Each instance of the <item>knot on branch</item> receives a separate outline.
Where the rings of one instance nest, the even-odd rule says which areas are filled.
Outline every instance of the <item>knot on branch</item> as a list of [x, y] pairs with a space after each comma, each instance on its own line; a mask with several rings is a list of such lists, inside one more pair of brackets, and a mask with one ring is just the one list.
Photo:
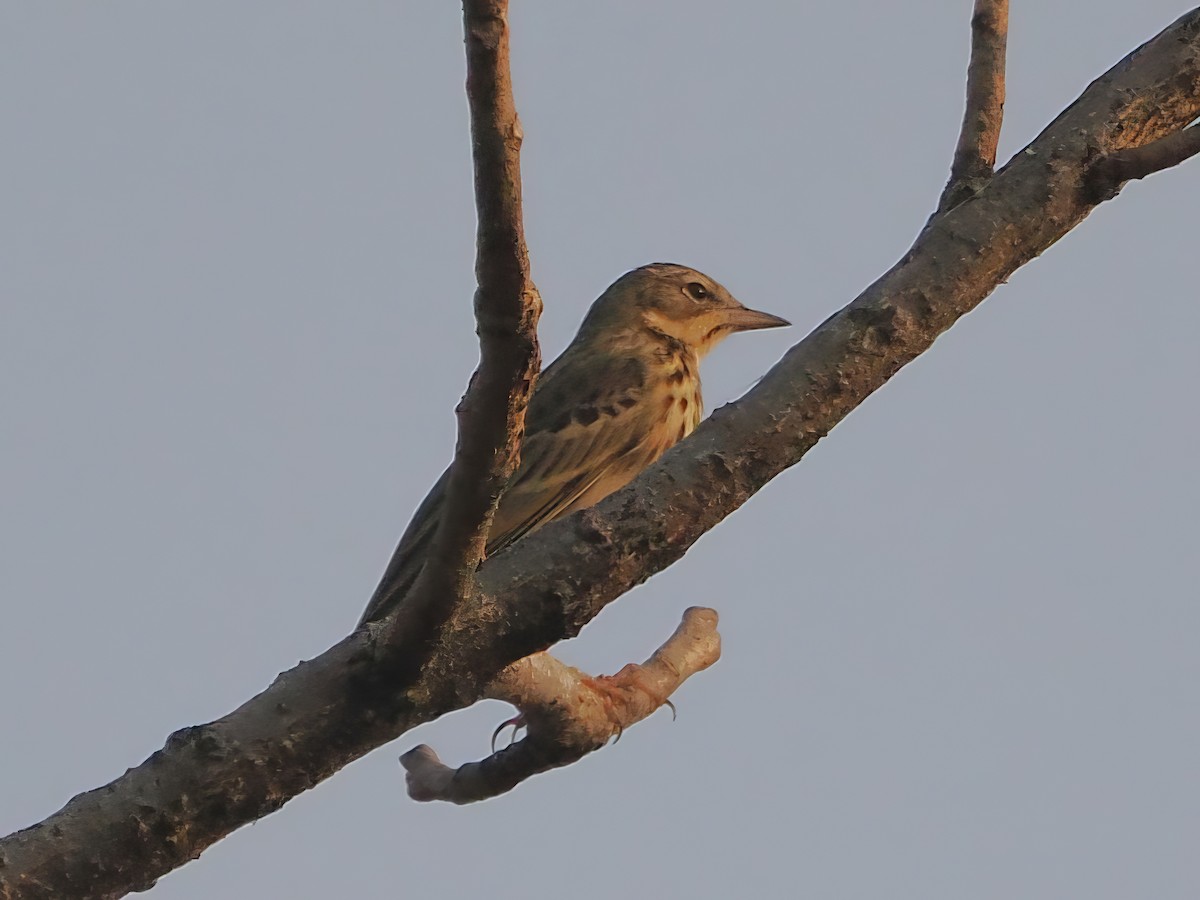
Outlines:
[[1091, 203], [1098, 203], [1114, 198], [1123, 184], [1175, 166], [1200, 152], [1200, 126], [1194, 125], [1141, 146], [1128, 148], [1100, 156], [1085, 173], [1083, 184], [1084, 198]]

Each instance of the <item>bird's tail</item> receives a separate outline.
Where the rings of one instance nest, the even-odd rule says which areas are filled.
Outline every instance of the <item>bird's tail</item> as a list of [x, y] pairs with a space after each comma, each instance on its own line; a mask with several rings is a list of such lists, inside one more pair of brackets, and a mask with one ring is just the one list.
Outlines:
[[424, 566], [432, 539], [439, 523], [442, 504], [449, 473], [447, 469], [414, 514], [363, 614], [358, 623], [360, 627], [364, 624], [382, 619], [395, 610], [412, 587]]

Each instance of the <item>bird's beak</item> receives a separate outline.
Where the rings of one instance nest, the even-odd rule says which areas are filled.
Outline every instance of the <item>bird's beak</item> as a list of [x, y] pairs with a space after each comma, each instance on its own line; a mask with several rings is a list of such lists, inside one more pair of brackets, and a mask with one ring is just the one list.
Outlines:
[[741, 331], [788, 326], [792, 324], [788, 321], [775, 315], [743, 307], [738, 307], [726, 310], [726, 324], [736, 331]]

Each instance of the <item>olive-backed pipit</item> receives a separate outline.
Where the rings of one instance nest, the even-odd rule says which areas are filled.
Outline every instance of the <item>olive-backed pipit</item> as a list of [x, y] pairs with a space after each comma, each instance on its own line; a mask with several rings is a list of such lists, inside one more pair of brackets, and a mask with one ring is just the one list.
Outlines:
[[[491, 555], [553, 519], [594, 504], [626, 484], [697, 426], [703, 416], [698, 360], [719, 341], [733, 332], [789, 325], [785, 319], [744, 307], [721, 285], [699, 272], [680, 265], [656, 263], [631, 271], [616, 281], [594, 302], [570, 346], [541, 373], [528, 407], [520, 465], [499, 502], [485, 550]], [[373, 621], [389, 614], [418, 576], [438, 521], [446, 479], [445, 473], [417, 510], [361, 620]]]

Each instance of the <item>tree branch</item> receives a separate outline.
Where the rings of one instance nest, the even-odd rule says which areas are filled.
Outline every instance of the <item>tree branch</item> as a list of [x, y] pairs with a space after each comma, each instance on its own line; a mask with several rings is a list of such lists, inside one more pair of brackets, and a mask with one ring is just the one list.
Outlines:
[[392, 662], [386, 677], [393, 688], [410, 682], [427, 656], [434, 637], [459, 602], [471, 592], [499, 497], [518, 463], [525, 411], [541, 364], [536, 329], [543, 303], [532, 281], [523, 227], [520, 164], [522, 132], [515, 108], [510, 75], [507, 0], [464, 0], [464, 23], [477, 221], [476, 293], [474, 302], [481, 361], [457, 410], [459, 434], [437, 529], [425, 564], [400, 614], [391, 621], [383, 646]]
[[321, 655], [281, 675], [272, 686], [219, 721], [177, 732], [149, 759], [102, 787], [80, 795], [44, 822], [0, 840], [0, 898], [114, 897], [147, 885], [242, 825], [264, 816], [365, 753], [419, 724], [478, 699], [503, 667], [576, 633], [609, 601], [681, 557], [690, 545], [782, 470], [798, 461], [822, 436], [1023, 264], [1044, 251], [1082, 220], [1096, 204], [1083, 186], [1095, 155], [1146, 144], [1183, 129], [1200, 115], [1200, 10], [1191, 11], [1111, 69], [986, 184], [975, 199], [934, 217], [899, 263], [791, 350], [743, 399], [722, 409], [633, 483], [596, 507], [547, 526], [480, 567], [477, 591], [454, 612], [416, 686], [400, 695], [362, 688], [377, 665], [376, 630], [360, 630]]
[[945, 212], [977, 193], [993, 174], [1002, 122], [1005, 96], [1005, 71], [1009, 0], [975, 0], [972, 22], [972, 39], [967, 81], [965, 111], [948, 181], [939, 200], [938, 211]]
[[721, 656], [716, 611], [695, 607], [689, 608], [672, 636], [642, 665], [628, 664], [616, 676], [593, 678], [545, 653], [534, 654], [510, 666], [488, 690], [488, 696], [510, 702], [521, 710], [528, 732], [525, 738], [483, 760], [452, 768], [443, 764], [430, 746], [419, 745], [401, 756], [410, 797], [419, 801], [441, 800], [463, 804], [501, 795], [533, 775], [570, 764], [605, 745], [608, 741], [669, 703], [669, 697], [692, 675], [713, 665]]

